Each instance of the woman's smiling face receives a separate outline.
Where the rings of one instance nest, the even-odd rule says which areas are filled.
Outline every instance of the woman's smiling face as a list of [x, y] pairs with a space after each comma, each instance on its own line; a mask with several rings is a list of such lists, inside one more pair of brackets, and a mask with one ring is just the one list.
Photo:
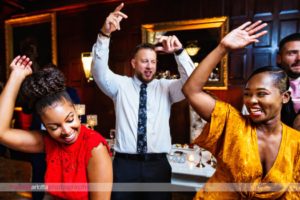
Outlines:
[[280, 92], [280, 89], [276, 85], [273, 78], [271, 73], [267, 72], [262, 72], [264, 73], [259, 73], [255, 75], [248, 81], [244, 90], [244, 102], [249, 112], [251, 118], [253, 122], [258, 123], [263, 123], [267, 122], [271, 120], [278, 119], [280, 120], [280, 116], [282, 105], [286, 96]]
[[71, 144], [75, 142], [77, 139], [80, 132], [80, 121], [74, 107], [72, 103], [67, 101], [64, 99], [62, 100], [54, 103], [54, 104], [43, 109], [43, 113], [41, 115], [41, 119], [47, 131], [52, 138], [61, 143], [67, 144]]

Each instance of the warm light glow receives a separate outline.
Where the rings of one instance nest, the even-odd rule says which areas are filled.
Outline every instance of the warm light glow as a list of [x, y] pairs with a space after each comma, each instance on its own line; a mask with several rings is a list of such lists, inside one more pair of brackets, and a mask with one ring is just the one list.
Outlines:
[[188, 55], [193, 56], [195, 56], [198, 52], [200, 49], [200, 47], [195, 46], [191, 45], [185, 48], [186, 52], [187, 50]]
[[85, 115], [85, 104], [74, 104], [75, 108], [75, 110], [78, 116], [80, 121], [82, 120], [81, 117], [83, 115]]
[[188, 159], [187, 157], [188, 161], [193, 162], [195, 161], [195, 158], [193, 154], [188, 154]]
[[193, 56], [197, 55], [198, 51], [199, 53], [200, 48], [198, 44], [198, 41], [196, 40], [192, 41], [188, 41], [187, 44], [187, 45], [185, 49], [189, 56]]
[[98, 120], [97, 115], [93, 114], [94, 115], [91, 114], [86, 116], [87, 118], [87, 123], [90, 128], [91, 126], [91, 129], [94, 129], [94, 126], [98, 125]]
[[83, 52], [81, 55], [81, 59], [83, 64], [83, 68], [85, 73], [85, 75], [88, 81], [94, 80], [93, 79], [91, 73], [91, 69], [92, 57], [92, 53], [90, 52]]
[[85, 104], [74, 104], [75, 108], [76, 111], [79, 116], [84, 115], [85, 115]]

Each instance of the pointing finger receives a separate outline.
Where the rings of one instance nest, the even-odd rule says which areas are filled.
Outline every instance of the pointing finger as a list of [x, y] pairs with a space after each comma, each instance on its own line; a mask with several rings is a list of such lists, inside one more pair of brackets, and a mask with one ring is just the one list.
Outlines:
[[124, 3], [121, 3], [120, 5], [116, 7], [114, 11], [119, 11], [124, 7]]

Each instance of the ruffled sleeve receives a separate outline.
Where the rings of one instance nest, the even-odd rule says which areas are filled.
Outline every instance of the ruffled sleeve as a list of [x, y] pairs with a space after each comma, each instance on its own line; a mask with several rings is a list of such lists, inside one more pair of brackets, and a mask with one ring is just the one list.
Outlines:
[[211, 122], [206, 124], [202, 132], [198, 138], [196, 138], [194, 143], [210, 151], [214, 155], [222, 149], [225, 137], [228, 138], [232, 134], [236, 134], [239, 126], [245, 126], [245, 119], [238, 110], [237, 110], [229, 104], [221, 101], [216, 101], [215, 107], [211, 115]]
[[87, 128], [83, 126], [84, 127], [83, 130], [86, 131], [86, 135], [85, 133], [86, 139], [85, 137], [87, 150], [86, 161], [86, 167], [88, 164], [89, 160], [91, 157], [92, 156], [91, 151], [101, 143], [107, 148], [107, 150], [111, 156], [111, 153], [109, 147], [105, 138], [99, 133], [93, 130]]

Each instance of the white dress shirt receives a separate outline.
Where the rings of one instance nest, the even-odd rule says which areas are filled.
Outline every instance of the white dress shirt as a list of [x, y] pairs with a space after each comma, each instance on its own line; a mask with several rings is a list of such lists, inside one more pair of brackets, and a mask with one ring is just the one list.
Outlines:
[[[113, 100], [116, 114], [116, 142], [114, 148], [116, 152], [125, 153], [130, 153], [135, 154], [137, 151], [137, 136], [138, 120], [139, 98], [140, 86], [142, 82], [135, 76], [131, 77], [118, 75], [114, 73], [110, 70], [108, 65], [109, 53], [109, 43], [110, 39], [102, 36], [98, 35], [97, 41], [93, 47], [93, 55], [92, 72], [96, 83], [103, 92]], [[192, 72], [194, 68], [193, 62], [184, 50], [181, 54], [175, 57], [180, 75], [180, 79], [175, 79], [171, 80], [161, 79], [159, 80], [155, 79], [148, 83], [147, 90], [147, 145], [148, 153], [168, 153], [171, 148], [171, 140], [169, 122], [170, 113], [172, 104], [180, 101], [184, 99], [184, 96], [181, 91], [182, 87], [184, 83]]]

